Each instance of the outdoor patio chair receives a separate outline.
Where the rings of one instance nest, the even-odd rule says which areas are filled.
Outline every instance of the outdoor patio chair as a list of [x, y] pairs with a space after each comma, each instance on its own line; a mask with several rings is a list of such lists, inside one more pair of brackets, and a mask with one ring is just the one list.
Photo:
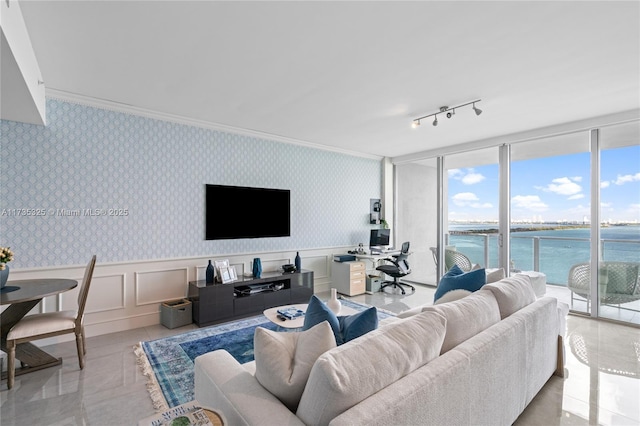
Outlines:
[[[606, 261], [601, 262], [599, 273], [600, 299], [602, 304], [616, 304], [618, 305], [635, 301], [640, 299], [640, 263], [630, 262]], [[587, 310], [589, 307], [590, 295], [591, 272], [590, 263], [581, 263], [572, 266], [569, 272], [568, 281], [568, 287], [571, 292], [571, 306], [573, 309], [574, 293], [587, 300]]]
[[[455, 264], [464, 272], [468, 272], [472, 270], [474, 265], [473, 265], [468, 257], [462, 253], [458, 251], [451, 249], [445, 249], [445, 273]], [[438, 260], [437, 251], [437, 247], [430, 247], [436, 267], [437, 271]]]
[[463, 253], [456, 250], [445, 249], [445, 272], [455, 265], [457, 265], [464, 272], [468, 272], [473, 269], [473, 265], [469, 258]]

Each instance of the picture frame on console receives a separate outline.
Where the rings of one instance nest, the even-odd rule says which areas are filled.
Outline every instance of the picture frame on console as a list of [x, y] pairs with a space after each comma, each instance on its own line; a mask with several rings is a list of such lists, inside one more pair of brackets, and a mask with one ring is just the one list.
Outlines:
[[223, 260], [218, 260], [214, 261], [214, 264], [216, 276], [216, 281], [220, 282], [224, 282], [222, 280], [222, 268], [227, 268], [230, 266], [228, 258]]
[[223, 284], [229, 283], [233, 282], [237, 280], [237, 276], [235, 268], [235, 266], [224, 266], [220, 268], [220, 277]]

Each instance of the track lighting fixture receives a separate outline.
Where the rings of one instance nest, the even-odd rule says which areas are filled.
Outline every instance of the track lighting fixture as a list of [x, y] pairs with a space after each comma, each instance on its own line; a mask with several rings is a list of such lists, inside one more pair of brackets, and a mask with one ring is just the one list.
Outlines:
[[456, 114], [455, 110], [468, 105], [472, 105], [473, 111], [479, 116], [483, 111], [474, 105], [482, 100], [480, 99], [477, 100], [458, 105], [453, 107], [445, 106], [440, 107], [438, 112], [433, 113], [414, 119], [412, 123], [412, 127], [415, 128], [420, 125], [420, 121], [424, 119], [429, 117], [434, 116], [433, 126], [437, 126], [438, 122], [437, 115], [443, 113], [445, 114], [448, 119], [452, 118]]

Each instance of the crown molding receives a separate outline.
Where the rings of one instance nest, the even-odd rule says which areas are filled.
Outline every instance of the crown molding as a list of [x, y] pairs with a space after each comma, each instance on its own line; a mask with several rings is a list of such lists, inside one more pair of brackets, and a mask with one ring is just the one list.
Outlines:
[[92, 97], [51, 88], [46, 88], [46, 97], [76, 104], [86, 106], [154, 119], [191, 126], [224, 132], [295, 145], [369, 159], [382, 160], [381, 156], [358, 152], [328, 146], [288, 137], [259, 131], [241, 128], [208, 121], [195, 119], [183, 116], [156, 111], [110, 100]]

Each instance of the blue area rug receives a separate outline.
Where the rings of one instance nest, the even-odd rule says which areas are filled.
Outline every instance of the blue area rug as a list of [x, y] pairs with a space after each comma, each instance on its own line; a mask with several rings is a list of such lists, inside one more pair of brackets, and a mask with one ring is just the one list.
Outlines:
[[[250, 362], [254, 359], [253, 348], [253, 340], [255, 328], [259, 326], [273, 330], [277, 330], [277, 325], [268, 320], [263, 314], [253, 317], [219, 325], [208, 327], [177, 335], [151, 341], [142, 342], [134, 349], [144, 374], [151, 379], [148, 388], [156, 409], [163, 410], [194, 400], [194, 361], [197, 356], [219, 349], [225, 349], [240, 363]], [[341, 299], [342, 304], [359, 311], [364, 310], [369, 307], [346, 299]], [[378, 309], [379, 321], [394, 314]]]

